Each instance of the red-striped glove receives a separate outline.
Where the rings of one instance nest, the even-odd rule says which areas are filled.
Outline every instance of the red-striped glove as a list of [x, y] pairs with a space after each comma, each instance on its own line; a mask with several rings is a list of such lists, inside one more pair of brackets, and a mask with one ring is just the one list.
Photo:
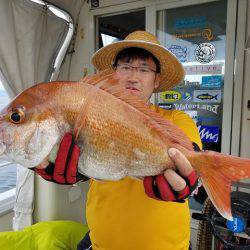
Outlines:
[[195, 172], [196, 171], [192, 171], [189, 176], [185, 177], [181, 177], [185, 180], [187, 185], [186, 185], [184, 189], [178, 192], [174, 191], [166, 179], [163, 174], [155, 176], [148, 176], [144, 178], [143, 182], [145, 191], [148, 196], [152, 198], [160, 200], [169, 201], [183, 202], [185, 198], [187, 198], [196, 188], [198, 184], [198, 178]]
[[[198, 178], [190, 163], [184, 155], [180, 151], [176, 150], [171, 150], [173, 154], [169, 155], [176, 166], [177, 169], [174, 173], [173, 170], [171, 176], [169, 180], [169, 172], [168, 175], [168, 181], [165, 177], [164, 174], [159, 175], [155, 176], [149, 176], [145, 177], [143, 182], [144, 186], [145, 192], [149, 197], [160, 200], [169, 201], [184, 202], [184, 199], [188, 197], [198, 186]], [[185, 187], [180, 191], [175, 191], [172, 187], [175, 183], [176, 189], [177, 190], [178, 186], [182, 188], [185, 184]], [[195, 142], [193, 145], [194, 151], [200, 151], [199, 147]], [[172, 186], [169, 183], [170, 180], [172, 181]], [[181, 184], [179, 183], [181, 179]]]
[[71, 133], [66, 133], [62, 139], [55, 162], [55, 164], [51, 163], [44, 169], [34, 168], [33, 169], [36, 173], [46, 180], [60, 184], [64, 184], [69, 185], [77, 183], [78, 181], [87, 180], [87, 178], [79, 173], [78, 173], [77, 169], [78, 161], [80, 154], [80, 148], [74, 143], [73, 137]]

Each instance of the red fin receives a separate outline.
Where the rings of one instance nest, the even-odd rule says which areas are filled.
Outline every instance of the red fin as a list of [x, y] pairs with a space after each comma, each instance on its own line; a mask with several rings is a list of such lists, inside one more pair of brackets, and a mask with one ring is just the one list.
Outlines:
[[231, 189], [231, 183], [244, 179], [250, 178], [250, 159], [243, 158], [232, 156], [226, 155], [219, 153], [211, 151], [207, 151], [199, 153], [192, 153], [188, 158], [193, 167], [199, 172], [203, 185], [209, 196], [213, 204], [222, 216], [228, 219], [232, 219], [231, 208], [231, 201], [230, 197]]
[[114, 70], [110, 69], [109, 69], [101, 71], [97, 74], [91, 75], [89, 75], [81, 79], [80, 82], [85, 82], [83, 83], [89, 84], [95, 86], [95, 85], [99, 84], [101, 85], [97, 87], [101, 87], [105, 82], [103, 81], [106, 80], [110, 78], [111, 78], [114, 73]]
[[178, 144], [189, 150], [193, 151], [193, 147], [191, 142], [184, 132], [177, 126], [170, 121], [164, 119], [161, 115], [154, 111], [150, 109], [148, 105], [137, 97], [128, 92], [123, 85], [119, 84], [119, 79], [115, 78], [109, 69], [105, 71], [100, 73], [90, 78], [88, 78], [85, 82], [83, 78], [84, 83], [90, 84], [95, 86], [123, 101], [145, 115], [147, 118], [147, 122], [157, 131], [161, 134], [163, 139], [165, 139], [166, 143], [174, 144]]

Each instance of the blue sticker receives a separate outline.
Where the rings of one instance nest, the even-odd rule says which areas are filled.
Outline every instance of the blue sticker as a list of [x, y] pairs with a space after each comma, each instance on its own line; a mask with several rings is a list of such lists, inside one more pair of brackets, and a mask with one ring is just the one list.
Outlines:
[[197, 17], [183, 18], [176, 19], [174, 26], [174, 27], [178, 29], [189, 28], [200, 28], [205, 27], [206, 23], [206, 17], [204, 16], [200, 17]]
[[222, 76], [220, 75], [214, 75], [212, 76], [202, 76], [202, 80], [201, 85], [204, 87], [221, 87], [222, 80]]
[[228, 220], [227, 223], [227, 228], [231, 231], [235, 233], [240, 233], [244, 231], [246, 226], [246, 223], [244, 219], [240, 217], [236, 216], [234, 216], [232, 221]]
[[214, 126], [205, 126], [201, 125], [199, 126], [198, 127], [199, 133], [202, 141], [205, 142], [211, 142], [218, 143], [219, 135], [219, 128]]
[[185, 46], [176, 45], [172, 44], [168, 49], [170, 51], [182, 62], [186, 62], [187, 60], [187, 47]]
[[188, 92], [186, 92], [183, 94], [182, 95], [183, 100], [187, 101], [191, 101], [192, 97], [192, 95]]
[[216, 120], [217, 118], [213, 116], [198, 116], [197, 120], [199, 121], [197, 122], [212, 122]]

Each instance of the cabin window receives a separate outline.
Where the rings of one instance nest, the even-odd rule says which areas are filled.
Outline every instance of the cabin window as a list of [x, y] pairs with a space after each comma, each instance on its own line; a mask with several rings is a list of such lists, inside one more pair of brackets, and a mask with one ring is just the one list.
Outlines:
[[122, 13], [115, 13], [111, 15], [101, 15], [96, 18], [96, 28], [97, 26], [96, 35], [96, 39], [97, 43], [95, 48], [98, 49], [111, 43], [116, 42], [122, 40], [130, 33], [137, 30], [145, 30], [145, 9], [139, 9], [137, 10], [132, 10], [128, 12]]
[[[0, 159], [0, 193], [2, 193], [14, 188], [16, 185], [16, 165], [6, 161]], [[2, 110], [10, 101], [10, 99], [1, 81], [0, 82], [0, 110]]]

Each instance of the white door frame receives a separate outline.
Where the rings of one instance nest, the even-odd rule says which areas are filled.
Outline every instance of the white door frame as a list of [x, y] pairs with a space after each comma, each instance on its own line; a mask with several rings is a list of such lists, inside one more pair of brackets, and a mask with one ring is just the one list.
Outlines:
[[243, 107], [243, 102], [244, 90], [243, 86], [244, 80], [244, 67], [246, 70], [245, 59], [245, 48], [246, 32], [241, 31], [246, 31], [247, 13], [247, 0], [239, 0], [238, 3], [237, 29], [236, 37], [235, 54], [235, 59], [234, 82], [233, 106], [232, 115], [233, 115], [232, 122], [232, 137], [231, 150], [231, 154], [238, 156], [240, 156], [241, 146], [242, 141], [244, 141], [247, 134], [244, 134], [244, 137], [241, 138], [241, 133], [245, 131], [244, 126], [247, 121], [246, 117], [244, 117], [246, 107]]

